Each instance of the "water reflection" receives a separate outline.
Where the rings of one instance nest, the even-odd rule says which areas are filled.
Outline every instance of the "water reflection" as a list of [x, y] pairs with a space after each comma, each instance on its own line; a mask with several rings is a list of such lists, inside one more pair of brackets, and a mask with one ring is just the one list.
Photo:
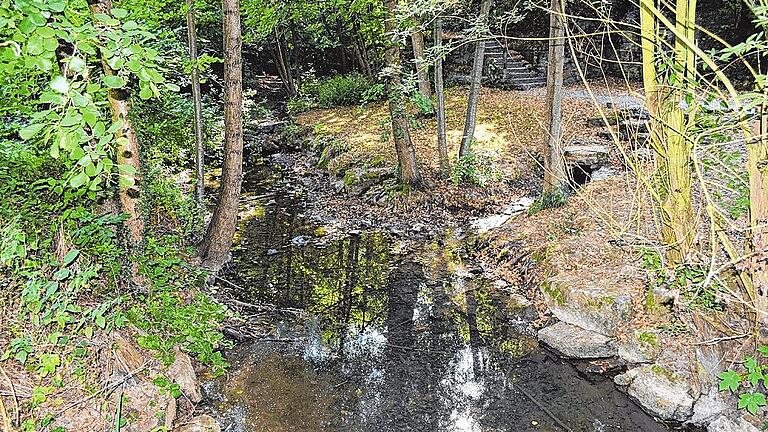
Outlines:
[[425, 245], [422, 252], [405, 257], [390, 253], [392, 240], [380, 233], [358, 233], [334, 238], [324, 235], [301, 217], [301, 205], [286, 183], [278, 185], [284, 193], [261, 197], [252, 204], [264, 207], [243, 220], [234, 270], [226, 277], [242, 289], [236, 294], [246, 301], [272, 303], [306, 310], [311, 318], [303, 322], [275, 316], [283, 336], [297, 340], [294, 344], [258, 341], [240, 345], [228, 354], [233, 363], [232, 372], [207, 386], [213, 409], [227, 431], [500, 431], [562, 431], [540, 406], [545, 405], [574, 431], [664, 431], [607, 381], [596, 383], [584, 380], [574, 368], [538, 350], [529, 324], [532, 310], [516, 303], [485, 280], [471, 277], [448, 245], [451, 239], [441, 239], [442, 245]]

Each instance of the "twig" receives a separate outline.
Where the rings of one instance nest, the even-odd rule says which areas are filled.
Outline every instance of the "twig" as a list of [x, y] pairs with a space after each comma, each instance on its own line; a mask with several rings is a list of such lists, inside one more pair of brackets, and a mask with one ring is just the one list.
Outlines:
[[[20, 410], [18, 401], [18, 397], [16, 392], [14, 383], [7, 374], [2, 366], [0, 364], [0, 372], [3, 376], [9, 383], [11, 391], [11, 395], [13, 399], [16, 419], [16, 424], [20, 424]], [[0, 396], [0, 403], [2, 403], [2, 396]]]
[[548, 409], [531, 395], [527, 391], [521, 387], [510, 381], [510, 385], [522, 393], [550, 417], [562, 428], [568, 432], [573, 432], [573, 430], [571, 429]]
[[752, 336], [752, 334], [746, 333], [742, 334], [717, 338], [706, 341], [698, 342], [693, 345], [715, 345], [721, 342], [732, 340], [740, 339]]

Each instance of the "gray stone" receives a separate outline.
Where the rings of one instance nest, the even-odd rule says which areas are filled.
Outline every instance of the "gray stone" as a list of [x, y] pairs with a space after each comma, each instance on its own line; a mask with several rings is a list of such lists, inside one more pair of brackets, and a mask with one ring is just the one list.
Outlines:
[[758, 428], [750, 423], [742, 417], [736, 417], [735, 415], [725, 416], [725, 415], [718, 418], [709, 424], [707, 428], [707, 432], [761, 432]]
[[635, 333], [629, 335], [627, 339], [619, 343], [618, 348], [618, 355], [621, 359], [630, 364], [636, 364], [653, 363], [658, 357], [658, 341], [648, 342], [643, 342], [640, 340], [642, 333]]
[[202, 396], [200, 386], [195, 373], [190, 357], [186, 354], [182, 352], [176, 346], [175, 351], [175, 360], [167, 370], [167, 376], [177, 384], [182, 393], [192, 401], [196, 403], [202, 401]]
[[601, 144], [586, 143], [586, 144], [569, 145], [563, 148], [563, 154], [567, 164], [569, 165], [592, 166], [599, 166], [604, 162], [609, 152], [609, 147]]
[[680, 377], [658, 365], [647, 365], [630, 370], [614, 378], [614, 382], [618, 385], [626, 387], [628, 395], [638, 403], [648, 413], [663, 420], [683, 422], [691, 418], [693, 412], [694, 398], [689, 395], [690, 386]]
[[201, 415], [191, 419], [191, 420], [180, 425], [174, 429], [174, 432], [220, 432], [221, 430], [220, 426], [215, 419], [207, 415]]
[[689, 423], [695, 426], [704, 426], [728, 412], [729, 406], [715, 387], [711, 387], [708, 393], [701, 396], [699, 398], [694, 405], [693, 411], [693, 415], [689, 421]]
[[554, 349], [566, 357], [583, 359], [598, 358], [606, 358], [616, 355], [616, 346], [614, 340], [602, 334], [588, 330], [564, 322], [560, 322], [543, 329], [538, 332], [538, 337], [541, 342]]

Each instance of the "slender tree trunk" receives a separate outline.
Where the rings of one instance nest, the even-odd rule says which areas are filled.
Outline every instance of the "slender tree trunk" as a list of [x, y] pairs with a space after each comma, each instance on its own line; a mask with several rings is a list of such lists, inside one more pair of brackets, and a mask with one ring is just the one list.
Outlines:
[[192, 63], [191, 82], [194, 107], [195, 138], [196, 158], [196, 201], [198, 212], [202, 213], [204, 206], [204, 146], [201, 97], [199, 74], [199, 70], [197, 62], [198, 57], [197, 48], [195, 15], [194, 0], [187, 0], [187, 8], [188, 40], [190, 60]]
[[450, 165], [447, 146], [446, 129], [445, 96], [444, 92], [442, 52], [439, 52], [442, 46], [442, 18], [438, 16], [434, 22], [434, 45], [438, 50], [434, 67], [436, 100], [437, 104], [436, 110], [437, 122], [437, 139], [440, 170], [443, 175], [448, 175], [450, 172]]
[[242, 178], [243, 133], [242, 110], [242, 47], [239, 4], [239, 0], [222, 0], [225, 68], [224, 79], [224, 111], [225, 131], [224, 156], [221, 185], [218, 196], [216, 208], [209, 224], [206, 236], [200, 252], [205, 267], [216, 273], [230, 258], [229, 252], [236, 229]]
[[278, 70], [285, 84], [290, 96], [296, 95], [297, 90], [290, 63], [283, 39], [276, 26], [274, 32], [276, 40], [276, 47], [277, 51], [276, 58], [278, 65]]
[[[473, 140], [476, 123], [476, 118], [477, 104], [481, 87], [483, 74], [485, 49], [485, 39], [479, 35], [475, 50], [473, 68], [471, 74], [471, 82], [468, 99], [468, 103], [465, 121], [465, 126], [462, 140], [459, 152], [459, 157], [465, 157], [470, 151], [470, 147]], [[489, 12], [492, 4], [492, 0], [483, 0], [481, 5], [480, 14], [480, 19], [483, 26], [487, 26]]]
[[[393, 138], [399, 162], [401, 181], [416, 187], [420, 186], [423, 181], [417, 165], [415, 153], [409, 130], [409, 126], [402, 89], [400, 49], [397, 41], [390, 41], [385, 53], [385, 58], [390, 71], [386, 84], [388, 96]], [[385, 30], [388, 35], [392, 35], [396, 30], [395, 20], [397, 4], [397, 0], [383, 0], [384, 7], [387, 15], [385, 21]]]
[[[109, 89], [108, 98], [114, 122], [121, 122], [121, 127], [117, 133], [116, 159], [118, 164], [131, 166], [136, 173], [134, 174], [120, 173], [119, 198], [122, 211], [129, 215], [126, 224], [129, 234], [129, 248], [134, 248], [142, 243], [145, 225], [140, 212], [140, 197], [141, 193], [140, 182], [140, 158], [138, 138], [129, 116], [129, 94], [127, 89]], [[89, 0], [88, 4], [93, 14], [109, 14], [112, 8], [112, 0]], [[114, 71], [103, 58], [102, 65], [105, 75], [114, 75]]]
[[417, 74], [419, 92], [425, 99], [430, 100], [432, 96], [431, 92], [431, 88], [429, 80], [429, 66], [424, 57], [425, 44], [424, 41], [424, 34], [420, 27], [421, 23], [419, 21], [411, 34], [411, 38]]
[[547, 76], [548, 128], [549, 133], [547, 151], [545, 158], [544, 175], [544, 192], [553, 193], [562, 189], [564, 180], [566, 182], [565, 165], [562, 149], [562, 125], [563, 74], [565, 53], [564, 8], [564, 0], [551, 0], [550, 23], [550, 33]]
[[[768, 107], [761, 105], [759, 118], [756, 123], [754, 132], [755, 138], [748, 146], [748, 154], [747, 169], [749, 177], [750, 205], [750, 250], [754, 255], [750, 260], [750, 266], [753, 289], [754, 304], [757, 311], [757, 319], [764, 329], [768, 322], [768, 263], [766, 259], [768, 255], [768, 167], [765, 163], [768, 157]], [[761, 335], [765, 338], [768, 335]]]

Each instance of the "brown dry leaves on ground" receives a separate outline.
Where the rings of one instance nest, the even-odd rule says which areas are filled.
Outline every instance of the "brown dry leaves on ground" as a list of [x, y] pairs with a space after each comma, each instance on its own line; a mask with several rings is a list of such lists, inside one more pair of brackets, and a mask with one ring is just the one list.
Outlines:
[[[522, 92], [483, 88], [479, 99], [474, 151], [495, 154], [498, 169], [509, 179], [521, 176], [527, 177], [538, 171], [536, 159], [540, 156], [545, 145], [546, 129], [545, 121], [546, 99], [542, 89]], [[354, 161], [383, 161], [393, 165], [397, 162], [393, 145], [389, 136], [388, 108], [385, 102], [378, 102], [361, 107], [348, 107], [313, 111], [300, 115], [297, 119], [299, 124], [312, 128], [321, 133], [333, 135], [350, 146], [350, 150], [339, 156], [329, 165], [329, 169], [340, 166], [348, 166]], [[446, 94], [446, 112], [447, 134], [450, 156], [457, 154], [463, 131], [466, 106], [466, 88], [449, 88]], [[411, 129], [412, 136], [418, 160], [422, 169], [434, 173], [438, 166], [436, 135], [436, 119], [420, 120], [421, 127]], [[586, 120], [595, 111], [589, 99], [566, 98], [564, 102], [564, 126], [566, 142], [586, 130]]]

